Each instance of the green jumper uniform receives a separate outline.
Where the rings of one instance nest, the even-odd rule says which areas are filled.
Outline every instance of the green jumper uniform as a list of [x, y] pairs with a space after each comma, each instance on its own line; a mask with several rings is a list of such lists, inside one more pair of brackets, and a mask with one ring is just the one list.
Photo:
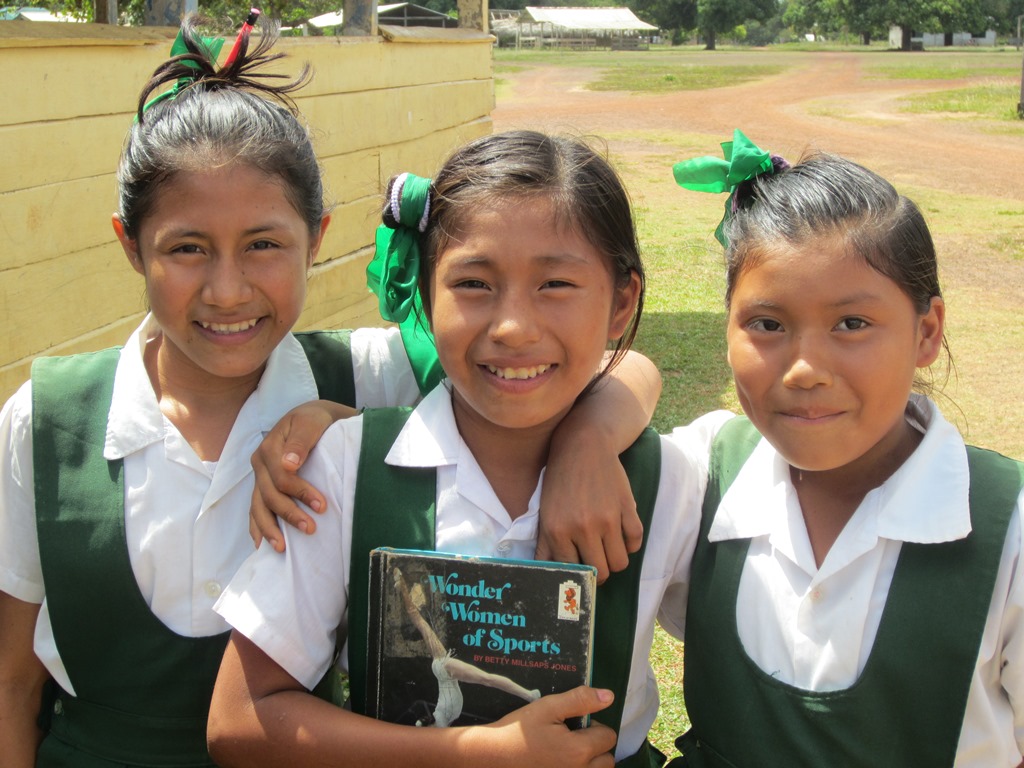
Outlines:
[[[123, 463], [102, 457], [119, 348], [96, 353], [36, 359], [32, 367], [34, 480], [39, 548], [47, 602], [57, 646], [77, 696], [53, 688], [44, 704], [43, 720], [49, 719], [49, 729], [38, 752], [37, 768], [117, 768], [213, 766], [206, 748], [206, 724], [213, 687], [229, 633], [206, 637], [185, 637], [172, 632], [152, 612], [140, 592], [131, 567], [125, 535]], [[348, 331], [296, 333], [308, 357], [321, 398], [354, 405], [354, 384]]]
[[823, 692], [806, 691], [778, 681], [757, 667], [742, 647], [736, 623], [736, 599], [749, 539], [710, 543], [706, 538], [722, 497], [761, 437], [745, 417], [728, 421], [714, 441], [700, 535], [694, 557], [685, 633], [685, 697], [692, 728], [676, 741], [683, 756], [672, 761], [673, 768], [770, 768], [842, 768], [860, 766], [903, 768], [947, 767], [954, 763], [968, 693], [1010, 518], [1024, 482], [1024, 465], [992, 452], [969, 447], [971, 532], [965, 539], [938, 544], [903, 544], [871, 654], [858, 681], [847, 689]]
[[[382, 546], [433, 551], [435, 538], [436, 471], [432, 468], [390, 467], [383, 461], [407, 419], [411, 409], [378, 409], [365, 412], [354, 505], [349, 598], [349, 669], [352, 710], [365, 712], [366, 649], [370, 550]], [[614, 705], [591, 716], [617, 731], [627, 689], [637, 611], [643, 549], [631, 555], [627, 570], [614, 574], [597, 589], [593, 685], [615, 691]], [[654, 506], [660, 477], [660, 437], [650, 428], [620, 457], [630, 480], [640, 517], [647, 531]], [[664, 757], [646, 741], [637, 753], [617, 763], [632, 768], [663, 765]]]

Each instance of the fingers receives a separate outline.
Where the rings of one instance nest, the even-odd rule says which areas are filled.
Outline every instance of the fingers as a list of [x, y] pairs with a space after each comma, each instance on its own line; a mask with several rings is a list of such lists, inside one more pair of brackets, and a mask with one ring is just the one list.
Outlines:
[[277, 518], [265, 504], [259, 489], [255, 487], [250, 504], [249, 531], [255, 546], [259, 547], [262, 539], [266, 539], [271, 545], [275, 551], [283, 552], [285, 548], [285, 543], [277, 522]]
[[[543, 705], [548, 708], [547, 714], [556, 722], [561, 723], [569, 719], [586, 716], [604, 709], [612, 703], [614, 696], [610, 690], [581, 686], [564, 693], [545, 696], [534, 703], [538, 706]], [[575, 731], [571, 734], [577, 754], [581, 752], [590, 757], [588, 765], [593, 767], [614, 764], [614, 759], [610, 753], [614, 749], [617, 739], [615, 730], [593, 721], [587, 728]]]
[[[271, 439], [269, 435], [252, 456], [251, 463], [254, 471], [256, 486], [266, 505], [273, 512], [280, 515], [285, 512], [295, 518], [297, 509], [291, 499], [299, 499], [316, 512], [322, 512], [327, 506], [322, 494], [305, 480], [297, 475], [298, 462], [304, 461], [308, 453], [301, 456], [293, 452], [272, 454], [283, 458], [269, 461], [270, 451], [267, 447]], [[302, 513], [300, 519], [308, 517]]]
[[625, 548], [628, 553], [634, 553], [638, 551], [642, 545], [644, 534], [644, 528], [636, 509], [635, 501], [630, 496], [630, 504], [623, 508], [622, 521], [622, 533]]
[[573, 736], [585, 742], [590, 742], [586, 745], [587, 751], [595, 754], [588, 764], [588, 768], [612, 768], [615, 763], [613, 751], [617, 740], [617, 736], [614, 730], [602, 724], [592, 722], [588, 728], [574, 732]]
[[325, 418], [313, 418], [312, 416], [300, 418], [296, 415], [288, 423], [287, 433], [281, 441], [280, 450], [276, 455], [282, 457], [281, 464], [284, 469], [291, 473], [297, 472], [308, 457], [309, 453], [319, 440], [331, 422]]
[[[250, 534], [258, 547], [261, 537], [266, 538], [276, 551], [283, 552], [285, 548], [285, 542], [279, 526], [278, 517], [304, 533], [313, 533], [317, 527], [313, 518], [295, 502], [288, 492], [283, 492], [271, 481], [269, 473], [257, 470], [254, 458], [255, 485], [250, 506]], [[315, 498], [323, 499], [318, 492], [305, 481], [300, 478], [292, 476], [292, 482], [285, 484], [291, 492], [297, 494], [299, 498], [315, 496], [310, 506], [317, 506], [321, 509], [327, 507], [323, 501], [316, 501]]]
[[[272, 486], [268, 488], [257, 485], [254, 491], [250, 511], [250, 519], [256, 526], [260, 534], [271, 541], [280, 537], [279, 522], [278, 518], [305, 533], [312, 534], [316, 529], [315, 519], [288, 494], [282, 493]], [[298, 494], [299, 500], [308, 493], [301, 490]], [[305, 484], [306, 488], [315, 493], [315, 489]]]
[[[586, 716], [602, 710], [608, 707], [614, 699], [614, 694], [611, 690], [594, 688], [587, 686], [579, 686], [566, 692], [545, 696], [535, 702], [532, 706], [544, 711], [553, 721], [562, 722], [569, 719]], [[612, 745], [614, 745], [614, 732], [612, 732]]]
[[[609, 538], [602, 538], [602, 532], [594, 530], [585, 529], [579, 532], [574, 542], [581, 562], [594, 566], [597, 571], [597, 580], [600, 585], [607, 579], [611, 571], [608, 556], [608, 551], [615, 552], [615, 542]], [[620, 535], [616, 532], [616, 538]], [[621, 550], [621, 541], [619, 546]]]
[[548, 528], [540, 527], [535, 558], [541, 560], [547, 560], [556, 562], [577, 563], [581, 562], [576, 545], [573, 541], [570, 533], [564, 530], [558, 525], [552, 524]]
[[[249, 534], [253, 542], [254, 547], [258, 549], [263, 540], [263, 537], [253, 518], [252, 507], [252, 503], [251, 501], [249, 524]], [[276, 546], [273, 548], [277, 549]]]

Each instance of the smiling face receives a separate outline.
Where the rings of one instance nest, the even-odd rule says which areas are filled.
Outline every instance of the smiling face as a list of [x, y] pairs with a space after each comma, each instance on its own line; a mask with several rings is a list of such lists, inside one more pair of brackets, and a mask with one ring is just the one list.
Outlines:
[[180, 171], [162, 185], [147, 216], [140, 222], [137, 239], [129, 239], [116, 216], [113, 226], [134, 268], [143, 275], [152, 312], [164, 333], [156, 360], [158, 376], [190, 386], [206, 387], [214, 380], [250, 379], [253, 389], [271, 352], [297, 321], [305, 299], [306, 273], [315, 258], [327, 221], [326, 217], [315, 238], [289, 201], [281, 183], [245, 165], [233, 165], [206, 171]]
[[848, 253], [842, 239], [825, 238], [761, 254], [738, 276], [731, 299], [727, 330], [729, 357], [742, 407], [753, 423], [794, 468], [821, 472], [850, 466], [862, 473], [878, 467], [902, 450], [909, 438], [904, 413], [917, 368], [931, 365], [941, 349], [944, 309], [941, 299], [934, 298], [928, 311], [921, 316], [895, 282], [870, 267], [860, 256]]
[[464, 437], [472, 445], [470, 435], [476, 426], [491, 435], [495, 426], [508, 429], [539, 429], [549, 435], [596, 373], [609, 340], [620, 337], [629, 322], [639, 294], [639, 278], [634, 274], [626, 286], [617, 287], [605, 256], [577, 232], [555, 223], [551, 202], [541, 196], [471, 213], [439, 256], [430, 280], [431, 321], [442, 366], [453, 384], [456, 415]]

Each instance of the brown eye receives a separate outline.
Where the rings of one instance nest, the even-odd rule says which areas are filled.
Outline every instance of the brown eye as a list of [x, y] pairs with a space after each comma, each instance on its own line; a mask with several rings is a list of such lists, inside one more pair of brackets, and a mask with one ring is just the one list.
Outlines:
[[783, 330], [782, 324], [776, 320], [765, 318], [759, 318], [749, 323], [748, 327], [753, 330], [758, 331], [773, 333]]
[[868, 322], [862, 318], [852, 317], [850, 318], [843, 318], [837, 326], [838, 329], [847, 331], [860, 330], [869, 326]]

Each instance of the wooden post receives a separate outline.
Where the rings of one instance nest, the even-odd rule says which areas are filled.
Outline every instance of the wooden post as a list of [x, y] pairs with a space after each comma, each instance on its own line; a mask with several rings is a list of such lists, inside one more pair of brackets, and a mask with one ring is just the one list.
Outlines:
[[459, 28], [474, 29], [489, 33], [489, 0], [458, 0]]
[[95, 15], [94, 22], [98, 24], [112, 24], [116, 25], [118, 22], [118, 7], [117, 0], [95, 0]]
[[[1020, 90], [1020, 96], [1017, 108], [1018, 116], [1020, 119], [1024, 119], [1024, 59], [1022, 59], [1021, 85]], [[1018, 50], [1024, 45], [1024, 41], [1021, 40], [1021, 23], [1024, 19], [1024, 15], [1020, 15], [1017, 19]]]
[[163, 26], [178, 27], [186, 13], [198, 11], [198, 0], [154, 0], [145, 3], [144, 26]]
[[1019, 101], [1017, 107], [1018, 116], [1020, 119], [1024, 119], [1024, 60], [1022, 60], [1021, 84]]
[[377, 0], [343, 0], [343, 21], [341, 33], [344, 36], [376, 36], [378, 32], [378, 17]]

